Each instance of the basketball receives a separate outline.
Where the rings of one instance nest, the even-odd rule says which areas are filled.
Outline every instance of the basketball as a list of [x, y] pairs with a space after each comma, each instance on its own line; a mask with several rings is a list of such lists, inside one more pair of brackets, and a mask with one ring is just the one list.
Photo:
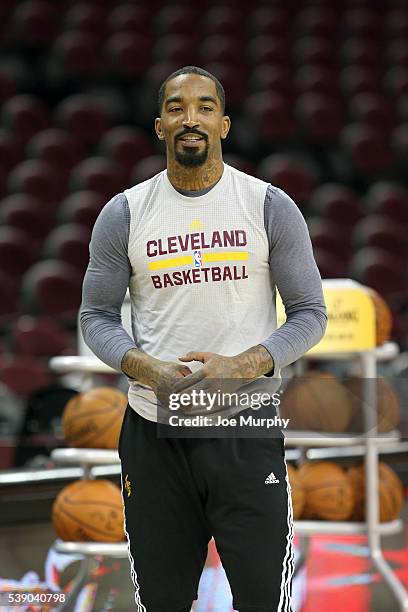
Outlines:
[[308, 372], [306, 376], [292, 378], [286, 391], [282, 395], [280, 409], [280, 417], [289, 419], [289, 428], [296, 430], [309, 430], [336, 433], [344, 432], [348, 425], [351, 413], [351, 405], [348, 392], [340, 382], [330, 373]]
[[298, 475], [298, 470], [290, 464], [287, 464], [288, 477], [289, 479], [291, 490], [291, 495], [293, 510], [293, 517], [295, 520], [300, 518], [302, 514], [305, 502], [305, 492], [301, 481]]
[[370, 287], [366, 287], [367, 291], [373, 302], [375, 310], [376, 334], [376, 342], [377, 346], [380, 346], [390, 339], [392, 327], [392, 313], [386, 302], [379, 293]]
[[62, 427], [65, 440], [70, 446], [84, 448], [117, 449], [122, 422], [127, 402], [127, 396], [117, 389], [110, 387], [98, 387], [84, 393], [80, 393], [71, 398], [65, 407], [62, 419]]
[[[394, 471], [386, 464], [380, 461], [379, 466], [379, 508], [380, 522], [386, 522], [398, 518], [402, 509], [404, 498], [404, 492], [402, 482]], [[352, 518], [357, 521], [361, 521], [365, 520], [365, 502], [366, 498], [365, 491], [365, 472], [364, 465], [360, 465], [349, 469], [348, 476], [354, 491], [355, 501], [355, 505]]]
[[331, 462], [322, 461], [318, 462], [308, 462], [301, 466], [298, 472], [298, 475], [305, 491], [305, 505], [303, 514], [303, 518], [312, 519], [321, 519], [337, 521], [343, 521], [349, 519], [353, 511], [354, 505], [353, 489], [346, 473], [341, 467]]
[[116, 542], [124, 540], [123, 504], [120, 488], [108, 480], [79, 480], [65, 487], [58, 495], [52, 507], [52, 522], [56, 532], [61, 539], [67, 541], [85, 541]]
[[[398, 426], [400, 419], [400, 404], [398, 396], [389, 384], [382, 378], [376, 378], [369, 381], [376, 385], [377, 401], [378, 427], [378, 432], [388, 432], [394, 429]], [[349, 390], [352, 409], [351, 417], [348, 429], [351, 432], [363, 432], [364, 428], [364, 404], [363, 400], [364, 382], [361, 378], [352, 378], [345, 382], [345, 387]]]

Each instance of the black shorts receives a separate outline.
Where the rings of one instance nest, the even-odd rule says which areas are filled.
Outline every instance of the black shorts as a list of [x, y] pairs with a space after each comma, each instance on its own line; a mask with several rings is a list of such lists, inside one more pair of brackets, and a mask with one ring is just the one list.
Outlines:
[[128, 537], [132, 579], [134, 583], [137, 612], [175, 612], [191, 605], [197, 594], [198, 585], [206, 558], [208, 543], [213, 536], [232, 591], [234, 609], [244, 612], [290, 612], [291, 584], [293, 569], [293, 555], [292, 551], [293, 525], [291, 500], [284, 455], [284, 447], [282, 438], [198, 438], [180, 439], [157, 437], [155, 423], [146, 420], [128, 406], [121, 431], [119, 450], [122, 466], [122, 491], [125, 507], [125, 527]]

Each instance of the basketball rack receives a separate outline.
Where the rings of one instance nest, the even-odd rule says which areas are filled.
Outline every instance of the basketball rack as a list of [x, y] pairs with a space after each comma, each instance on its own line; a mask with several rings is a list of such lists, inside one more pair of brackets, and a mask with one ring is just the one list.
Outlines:
[[[366, 520], [362, 522], [308, 521], [294, 521], [295, 532], [301, 537], [303, 554], [300, 561], [304, 558], [309, 536], [317, 534], [350, 535], [362, 534], [367, 536], [369, 553], [373, 565], [381, 575], [393, 594], [401, 612], [408, 612], [408, 592], [385, 559], [381, 546], [381, 537], [401, 532], [403, 525], [399, 519], [383, 523], [379, 522], [378, 477], [378, 457], [382, 450], [389, 448], [388, 452], [395, 453], [405, 450], [398, 431], [382, 434], [377, 431], [377, 397], [376, 386], [367, 382], [377, 377], [377, 361], [391, 361], [398, 353], [398, 346], [394, 343], [386, 343], [380, 347], [375, 347], [375, 328], [374, 309], [365, 291], [356, 283], [348, 279], [323, 281], [328, 311], [338, 313], [351, 303], [359, 314], [357, 326], [351, 330], [349, 345], [353, 345], [351, 350], [347, 350], [347, 343], [341, 343], [343, 329], [332, 324], [330, 337], [324, 346], [335, 347], [334, 350], [314, 349], [296, 363], [297, 373], [301, 374], [307, 360], [346, 360], [358, 363], [363, 381], [364, 399], [363, 403], [365, 434], [353, 436], [346, 434], [329, 435], [314, 431], [285, 431], [285, 446], [300, 448], [303, 458], [308, 457], [308, 450], [330, 447], [337, 458], [348, 456], [350, 449], [360, 447], [365, 449]], [[74, 373], [81, 375], [81, 386], [84, 390], [92, 387], [94, 374], [118, 373], [93, 356], [76, 356], [72, 357], [54, 357], [50, 362], [51, 369], [62, 375]], [[120, 460], [116, 451], [105, 451], [89, 449], [57, 449], [52, 452], [52, 458], [59, 463], [80, 465], [86, 478], [92, 477], [92, 466], [103, 464], [117, 464]], [[82, 573], [89, 569], [89, 559], [96, 554], [116, 557], [127, 557], [127, 543], [110, 544], [100, 543], [65, 542], [57, 541], [54, 547], [58, 552], [84, 554]], [[278, 304], [278, 319], [283, 306]], [[67, 611], [72, 608], [62, 608]]]

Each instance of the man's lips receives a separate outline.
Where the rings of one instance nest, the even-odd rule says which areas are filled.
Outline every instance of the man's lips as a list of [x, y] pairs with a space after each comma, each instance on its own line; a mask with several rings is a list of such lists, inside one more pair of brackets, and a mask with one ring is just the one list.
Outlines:
[[194, 134], [186, 134], [177, 138], [180, 140], [184, 142], [192, 143], [202, 141], [200, 140], [204, 140], [204, 137], [200, 135]]

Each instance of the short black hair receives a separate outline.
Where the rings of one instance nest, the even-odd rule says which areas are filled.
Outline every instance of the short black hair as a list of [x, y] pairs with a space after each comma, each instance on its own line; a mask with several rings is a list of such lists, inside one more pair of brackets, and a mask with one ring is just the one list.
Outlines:
[[204, 69], [194, 66], [186, 66], [181, 68], [169, 75], [161, 85], [158, 92], [158, 110], [160, 116], [162, 109], [164, 100], [165, 90], [167, 83], [171, 80], [175, 78], [180, 75], [187, 74], [195, 74], [199, 75], [204, 76], [210, 79], [215, 83], [217, 95], [221, 103], [221, 109], [223, 114], [225, 111], [225, 92], [223, 87], [219, 80], [212, 74]]

